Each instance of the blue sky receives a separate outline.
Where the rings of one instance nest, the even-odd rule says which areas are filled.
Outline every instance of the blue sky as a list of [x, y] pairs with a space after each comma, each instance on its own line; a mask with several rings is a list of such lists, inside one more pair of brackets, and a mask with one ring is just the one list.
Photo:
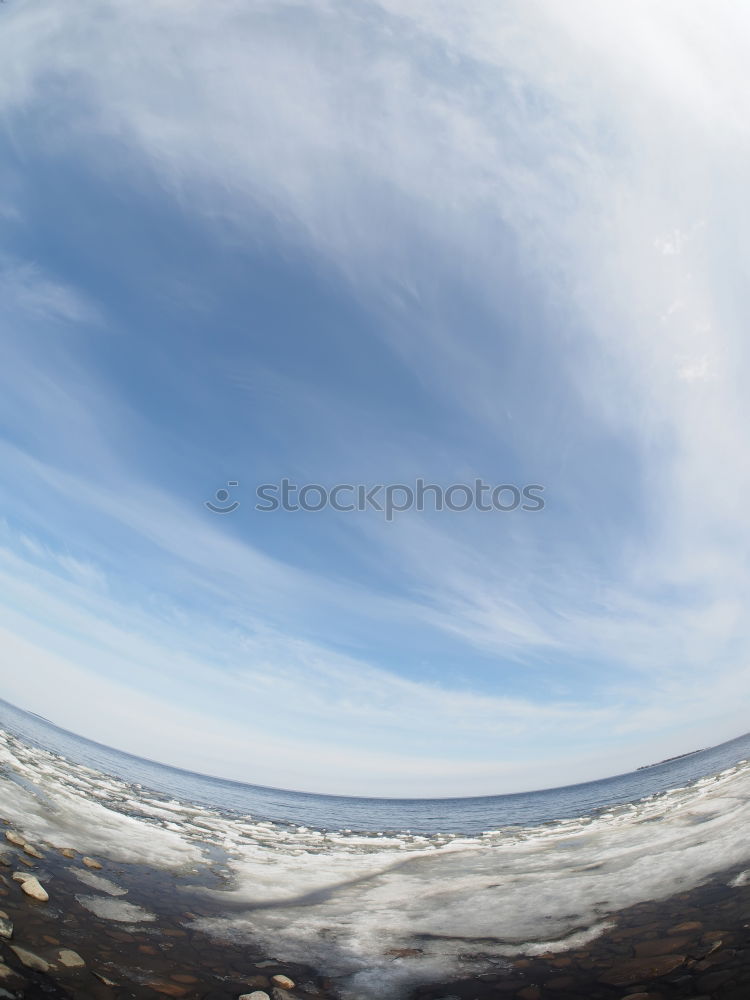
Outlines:
[[[582, 2], [392, 2], [87, 2], [66, 10], [50, 1], [9, 0], [0, 10], [0, 299], [2, 303], [0, 617], [4, 697], [94, 739], [165, 762], [259, 783], [345, 794], [444, 795], [513, 791], [599, 777], [737, 735], [748, 728], [747, 322], [746, 48], [750, 15], [729, 2]], [[546, 505], [541, 513], [405, 512], [388, 525], [378, 513], [254, 511], [254, 487], [285, 478], [298, 483], [465, 482], [544, 484]], [[202, 505], [231, 479], [241, 508], [222, 518]]]

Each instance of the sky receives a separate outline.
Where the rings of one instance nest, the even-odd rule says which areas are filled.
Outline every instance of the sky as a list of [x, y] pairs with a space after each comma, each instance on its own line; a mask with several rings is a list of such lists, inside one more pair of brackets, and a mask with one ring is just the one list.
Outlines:
[[[750, 728], [748, 316], [748, 10], [731, 0], [566, 0], [345, 0], [109, 1], [7, 0], [0, 8], [0, 664], [0, 697], [87, 737], [168, 764], [265, 785], [352, 795], [445, 796], [511, 792], [598, 778], [737, 736]], [[259, 484], [412, 484], [420, 477], [432, 483], [541, 484], [545, 507], [538, 511], [403, 511], [388, 522], [379, 511], [259, 511], [254, 494]], [[229, 484], [233, 513], [215, 514], [204, 505]]]

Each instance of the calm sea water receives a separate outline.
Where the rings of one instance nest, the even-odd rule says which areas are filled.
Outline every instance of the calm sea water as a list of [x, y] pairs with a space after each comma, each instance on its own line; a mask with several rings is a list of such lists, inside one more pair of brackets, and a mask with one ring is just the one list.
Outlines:
[[56, 752], [73, 762], [179, 800], [278, 823], [298, 824], [319, 829], [371, 832], [453, 833], [474, 834], [514, 825], [533, 826], [556, 820], [588, 815], [672, 789], [686, 786], [705, 776], [719, 772], [750, 756], [750, 734], [677, 760], [603, 780], [533, 792], [491, 796], [441, 799], [393, 799], [342, 797], [304, 793], [258, 786], [205, 776], [148, 761], [85, 739], [0, 700], [0, 727], [31, 744]]

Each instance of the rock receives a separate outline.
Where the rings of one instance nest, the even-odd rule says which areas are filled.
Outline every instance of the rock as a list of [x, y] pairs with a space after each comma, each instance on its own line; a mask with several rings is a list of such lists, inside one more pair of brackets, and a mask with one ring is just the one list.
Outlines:
[[187, 987], [181, 986], [174, 983], [160, 982], [151, 982], [147, 984], [150, 989], [162, 995], [179, 998], [185, 996], [189, 991]]
[[109, 987], [117, 987], [118, 984], [99, 972], [92, 970], [94, 976], [105, 985]]
[[19, 985], [24, 982], [24, 977], [4, 963], [0, 961], [0, 981], [5, 982], [9, 982], [15, 985]]
[[246, 978], [246, 986], [249, 992], [266, 990], [269, 986], [269, 981], [267, 977], [263, 975], [257, 975]]
[[5, 849], [0, 849], [0, 865], [7, 867], [11, 867], [13, 864], [15, 859], [12, 851]]
[[19, 946], [11, 945], [11, 949], [22, 964], [26, 967], [35, 971], [45, 973], [49, 971], [50, 965], [46, 960]]
[[665, 975], [677, 968], [685, 961], [685, 955], [663, 955], [649, 958], [643, 957], [620, 962], [599, 976], [599, 981], [606, 984], [617, 986], [625, 986], [645, 982], [650, 979]]
[[679, 934], [701, 930], [704, 925], [698, 921], [688, 921], [672, 927], [666, 932], [669, 934]]
[[567, 975], [563, 976], [557, 976], [545, 981], [544, 985], [545, 989], [559, 990], [567, 990], [574, 986], [575, 982], [574, 977]]
[[24, 847], [26, 842], [24, 838], [14, 831], [10, 830], [5, 833], [6, 840], [15, 846], [22, 848]]
[[651, 957], [658, 956], [684, 950], [690, 939], [671, 936], [667, 938], [644, 941], [635, 945], [635, 953], [636, 957]]
[[76, 857], [77, 852], [70, 848], [60, 848], [60, 854], [68, 859], [72, 859]]
[[13, 923], [5, 916], [0, 916], [0, 937], [7, 939], [11, 939], [13, 934]]
[[534, 985], [531, 985], [520, 989], [516, 995], [522, 1000], [540, 1000], [542, 994], [540, 988]]
[[70, 949], [61, 949], [58, 953], [58, 960], [65, 968], [80, 968], [85, 966], [85, 960], [76, 952]]
[[83, 856], [81, 860], [84, 865], [88, 868], [98, 870], [103, 868], [102, 864], [96, 860], [92, 858], [87, 856]]
[[34, 863], [28, 858], [23, 856], [19, 856], [18, 861], [23, 864], [30, 868], [34, 867]]
[[20, 882], [21, 888], [24, 893], [32, 898], [45, 903], [49, 898], [48, 894], [36, 877], [27, 873], [18, 872], [13, 874], [13, 879]]
[[34, 846], [27, 843], [23, 844], [23, 851], [27, 854], [37, 859], [43, 859], [44, 855]]
[[269, 994], [263, 991], [255, 991], [248, 994], [242, 994], [237, 1000], [270, 1000]]
[[277, 987], [284, 990], [290, 990], [294, 988], [295, 984], [293, 980], [285, 975], [281, 974], [277, 974], [272, 977], [272, 983]]

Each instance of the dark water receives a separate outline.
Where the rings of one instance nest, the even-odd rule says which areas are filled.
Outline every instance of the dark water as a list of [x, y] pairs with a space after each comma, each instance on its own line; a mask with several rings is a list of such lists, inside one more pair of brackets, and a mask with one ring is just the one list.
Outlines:
[[360, 798], [317, 795], [251, 785], [196, 774], [142, 759], [84, 739], [0, 700], [0, 727], [30, 743], [58, 753], [72, 761], [179, 800], [275, 822], [292, 823], [320, 829], [377, 832], [409, 831], [424, 834], [443, 832], [474, 834], [511, 825], [536, 825], [554, 820], [588, 815], [611, 806], [634, 801], [675, 788], [720, 771], [750, 757], [750, 734], [677, 760], [603, 780], [533, 792], [491, 796], [444, 799], [400, 799]]

